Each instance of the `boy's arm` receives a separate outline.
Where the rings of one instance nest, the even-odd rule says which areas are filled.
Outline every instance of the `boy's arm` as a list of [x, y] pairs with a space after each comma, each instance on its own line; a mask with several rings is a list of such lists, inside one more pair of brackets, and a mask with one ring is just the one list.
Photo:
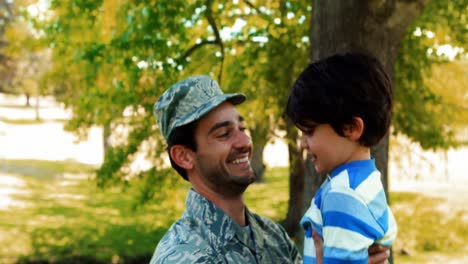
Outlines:
[[[378, 262], [387, 255], [385, 252], [381, 255], [376, 251], [377, 256], [370, 257], [368, 250], [379, 238], [385, 237], [387, 232], [391, 232], [384, 227], [391, 224], [384, 221], [391, 221], [386, 213], [387, 207], [383, 190], [378, 188], [374, 192], [373, 199], [368, 199], [362, 195], [362, 191], [353, 190], [349, 188], [338, 185], [323, 197], [321, 212], [322, 212], [323, 226], [322, 235], [326, 245], [323, 249], [323, 258], [326, 263], [328, 258], [330, 261], [351, 260], [373, 263], [386, 263], [384, 262]], [[377, 242], [386, 246], [392, 244], [390, 239], [385, 243]], [[372, 203], [372, 207], [367, 206]]]

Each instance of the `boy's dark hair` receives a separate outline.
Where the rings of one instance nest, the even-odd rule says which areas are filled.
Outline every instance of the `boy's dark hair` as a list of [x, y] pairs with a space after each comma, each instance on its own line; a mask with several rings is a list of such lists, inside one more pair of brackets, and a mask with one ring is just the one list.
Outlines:
[[361, 117], [364, 123], [364, 131], [358, 142], [362, 145], [370, 147], [376, 145], [385, 135], [389, 128], [391, 119], [393, 88], [392, 83], [382, 65], [375, 57], [362, 53], [346, 53], [334, 55], [309, 65], [301, 74], [293, 86], [289, 96], [286, 108], [286, 114], [295, 124], [305, 128], [310, 127], [310, 122], [322, 124], [329, 123], [338, 135], [344, 136], [344, 128], [349, 125], [353, 125], [353, 117]]
[[187, 124], [176, 128], [172, 131], [167, 140], [168, 147], [167, 148], [167, 152], [169, 156], [172, 167], [181, 175], [184, 180], [188, 181], [187, 174], [186, 170], [181, 167], [175, 163], [170, 154], [170, 150], [172, 146], [177, 145], [182, 145], [194, 151], [198, 150], [195, 138], [195, 132], [197, 125], [197, 121], [192, 122]]

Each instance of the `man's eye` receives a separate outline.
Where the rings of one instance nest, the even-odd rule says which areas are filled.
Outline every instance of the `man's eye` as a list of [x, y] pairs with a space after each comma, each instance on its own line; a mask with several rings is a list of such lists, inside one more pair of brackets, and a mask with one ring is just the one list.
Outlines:
[[220, 138], [227, 137], [229, 135], [229, 131], [225, 131], [227, 132], [224, 132], [218, 135], [217, 137]]

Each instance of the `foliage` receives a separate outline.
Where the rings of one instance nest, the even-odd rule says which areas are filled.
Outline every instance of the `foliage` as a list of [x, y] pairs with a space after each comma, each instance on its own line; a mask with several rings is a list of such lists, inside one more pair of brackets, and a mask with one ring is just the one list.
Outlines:
[[5, 53], [9, 56], [9, 69], [10, 73], [9, 80], [4, 85], [4, 91], [9, 93], [20, 94], [26, 94], [28, 107], [29, 105], [29, 96], [50, 93], [51, 92], [46, 90], [40, 91], [40, 79], [50, 67], [50, 50], [42, 46], [39, 37], [41, 33], [37, 29], [39, 22], [35, 22], [34, 18], [25, 6], [33, 6], [29, 0], [18, 0], [13, 2], [11, 10], [13, 14], [5, 30], [4, 37], [9, 44], [5, 49]]
[[[307, 63], [309, 56], [310, 1], [254, 1], [241, 0], [227, 1], [202, 0], [180, 1], [160, 1], [102, 0], [98, 1], [51, 0], [46, 19], [24, 15], [40, 37], [33, 42], [43, 48], [51, 48], [53, 65], [41, 82], [43, 89], [52, 90], [74, 114], [65, 127], [85, 138], [90, 126], [103, 126], [111, 130], [111, 149], [107, 151], [104, 163], [98, 171], [98, 181], [102, 185], [109, 183], [128, 183], [131, 178], [146, 178], [152, 183], [165, 178], [165, 146], [152, 117], [152, 106], [163, 91], [176, 81], [190, 75], [207, 73], [219, 81], [226, 92], [238, 91], [246, 93], [250, 100], [240, 108], [247, 120], [255, 144], [264, 144], [284, 128], [281, 116], [291, 84]], [[441, 61], [440, 57], [427, 55], [429, 49], [448, 37], [453, 45], [464, 47], [466, 33], [463, 1], [433, 1], [418, 21], [410, 30], [402, 45], [396, 71], [395, 133], [404, 133], [427, 148], [453, 146], [449, 127], [451, 123], [440, 96], [427, 88], [424, 81], [432, 63]], [[138, 155], [143, 155], [153, 166], [149, 169], [133, 171], [132, 165]], [[435, 33], [437, 37], [430, 39], [412, 34], [418, 28]], [[144, 196], [152, 195], [148, 191]]]
[[[104, 184], [110, 180], [117, 182], [126, 182], [132, 157], [145, 142], [153, 146], [147, 155], [154, 165], [163, 163], [159, 157], [163, 150], [160, 137], [155, 130], [152, 114], [152, 105], [164, 89], [178, 79], [181, 74], [174, 60], [181, 56], [180, 52], [189, 42], [188, 34], [199, 35], [196, 30], [184, 30], [184, 20], [196, 7], [196, 3], [187, 5], [181, 1], [174, 1], [163, 3], [149, 2], [145, 3], [121, 1], [118, 5], [113, 1], [52, 1], [51, 8], [55, 11], [55, 15], [46, 29], [47, 40], [54, 49], [54, 68], [49, 75], [48, 84], [55, 86], [60, 93], [60, 98], [74, 113], [72, 120], [67, 125], [67, 129], [76, 131], [85, 138], [88, 128], [94, 125], [110, 126], [114, 130], [124, 127], [126, 138], [119, 138], [119, 133], [114, 133], [117, 142], [109, 152], [102, 167], [98, 171], [100, 183]], [[157, 170], [151, 170], [146, 173], [148, 177], [156, 174]], [[199, 18], [193, 18], [192, 22], [196, 23]], [[167, 17], [174, 18], [167, 21]]]
[[0, 91], [4, 90], [5, 85], [9, 84], [12, 74], [12, 67], [13, 67], [11, 59], [5, 52], [5, 47], [8, 46], [8, 42], [6, 41], [4, 36], [5, 30], [13, 18], [12, 3], [6, 0], [1, 0], [0, 3], [0, 80], [2, 80], [0, 83]]
[[[281, 115], [282, 107], [293, 78], [304, 63], [308, 49], [307, 37], [307, 15], [311, 9], [301, 9], [307, 2], [288, 3], [280, 8], [279, 3], [266, 1], [258, 3], [259, 9], [247, 1], [222, 3], [211, 1], [154, 1], [140, 2], [122, 1], [117, 6], [114, 1], [80, 2], [71, 1], [51, 1], [51, 8], [54, 13], [45, 28], [44, 40], [53, 50], [54, 67], [44, 80], [44, 84], [54, 88], [61, 101], [73, 111], [73, 117], [66, 127], [86, 138], [87, 129], [94, 125], [110, 126], [113, 131], [114, 144], [107, 154], [104, 164], [98, 171], [100, 182], [126, 182], [130, 173], [129, 168], [133, 158], [147, 144], [153, 146], [146, 155], [156, 168], [142, 173], [141, 177], [156, 177], [164, 161], [160, 157], [164, 147], [161, 138], [154, 125], [152, 106], [161, 93], [174, 82], [185, 76], [204, 73], [209, 73], [221, 83], [225, 91], [240, 91], [247, 94], [251, 103], [248, 107], [255, 106], [256, 111], [244, 110], [253, 133], [259, 138], [268, 139], [278, 126], [277, 117]], [[243, 23], [249, 26], [236, 26], [238, 31], [232, 31], [231, 27]], [[287, 57], [283, 56], [282, 50], [290, 51]], [[261, 38], [268, 39], [269, 45], [265, 45]], [[114, 132], [123, 127], [124, 134]], [[281, 23], [274, 19], [280, 17]], [[282, 66], [288, 71], [281, 71]]]
[[[430, 77], [433, 65], [452, 63], [449, 58], [437, 49], [447, 44], [460, 51], [454, 59], [462, 61], [466, 60], [466, 52], [468, 48], [466, 41], [468, 36], [466, 15], [468, 8], [466, 1], [458, 0], [456, 1], [431, 1], [417, 20], [409, 30], [400, 48], [396, 65], [395, 84], [394, 133], [403, 133], [413, 140], [420, 143], [423, 148], [447, 148], [456, 144], [453, 138], [452, 126], [456, 123], [451, 114], [451, 106], [447, 104], [445, 97], [442, 93], [434, 91], [434, 87], [426, 81]], [[457, 87], [450, 87], [445, 93], [456, 92]]]
[[427, 86], [431, 88], [433, 92], [441, 97], [442, 102], [447, 108], [446, 112], [453, 120], [454, 127], [462, 127], [468, 125], [468, 99], [466, 85], [468, 82], [468, 76], [467, 72], [468, 66], [468, 60], [460, 60], [447, 63], [433, 65], [430, 76], [424, 80]]

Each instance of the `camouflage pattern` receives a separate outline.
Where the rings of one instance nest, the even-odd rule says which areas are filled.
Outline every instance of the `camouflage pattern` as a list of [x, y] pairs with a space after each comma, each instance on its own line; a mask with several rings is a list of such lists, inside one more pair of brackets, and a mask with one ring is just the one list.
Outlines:
[[250, 263], [280, 264], [285, 263], [302, 263], [302, 258], [296, 247], [282, 227], [270, 220], [257, 215], [246, 210], [247, 219], [249, 223], [248, 227], [242, 228], [227, 215], [222, 210], [192, 189], [188, 195], [186, 203], [187, 208], [181, 219], [174, 223], [159, 243], [151, 260], [150, 264], [172, 263], [237, 263], [241, 264]]
[[153, 112], [163, 136], [167, 140], [170, 134], [174, 128], [187, 124], [200, 118], [204, 115], [223, 102], [227, 100], [236, 105], [242, 103], [245, 99], [245, 95], [238, 93], [228, 94], [224, 94], [216, 81], [205, 75], [201, 75], [187, 78], [173, 85], [167, 90], [163, 94], [154, 105]]

